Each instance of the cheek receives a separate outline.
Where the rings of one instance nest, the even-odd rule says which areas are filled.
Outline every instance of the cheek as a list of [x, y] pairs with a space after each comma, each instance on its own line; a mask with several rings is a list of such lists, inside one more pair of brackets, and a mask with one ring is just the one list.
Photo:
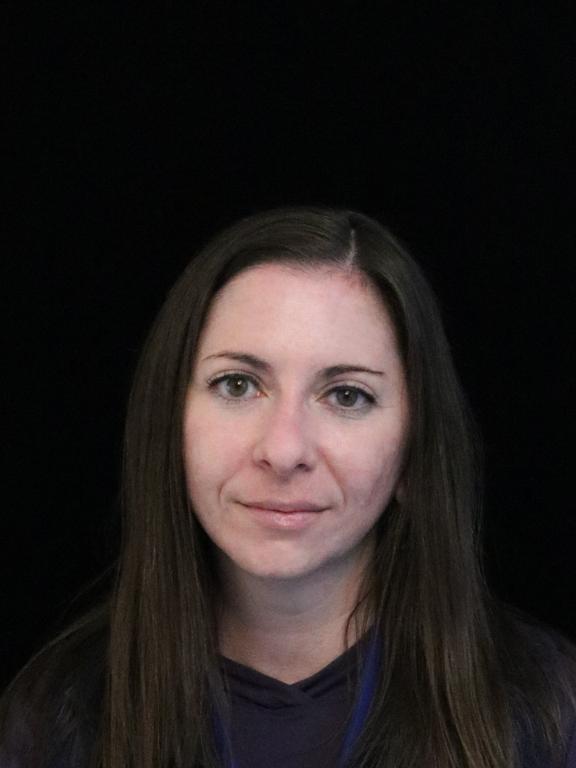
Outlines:
[[226, 480], [236, 472], [246, 454], [246, 449], [241, 440], [241, 436], [235, 434], [229, 429], [216, 429], [212, 421], [209, 426], [200, 419], [188, 418], [185, 425], [184, 442], [184, 454], [187, 483], [190, 494], [195, 494], [212, 490], [218, 490]]
[[388, 445], [375, 447], [372, 451], [365, 451], [348, 454], [340, 464], [341, 471], [340, 475], [345, 485], [345, 491], [349, 502], [356, 508], [370, 509], [377, 514], [382, 511], [393, 494], [400, 474], [402, 453], [400, 449], [392, 448]]

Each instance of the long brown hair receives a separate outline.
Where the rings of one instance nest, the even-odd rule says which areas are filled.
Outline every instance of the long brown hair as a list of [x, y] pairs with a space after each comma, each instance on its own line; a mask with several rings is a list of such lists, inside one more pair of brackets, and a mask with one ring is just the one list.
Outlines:
[[[407, 251], [385, 228], [362, 214], [342, 210], [290, 208], [253, 215], [226, 229], [197, 255], [169, 294], [145, 345], [130, 398], [125, 437], [123, 484], [124, 521], [122, 551], [114, 593], [98, 622], [110, 627], [100, 725], [94, 735], [93, 764], [107, 768], [210, 768], [219, 764], [213, 740], [213, 712], [223, 705], [218, 667], [214, 597], [217, 586], [210, 543], [195, 517], [186, 491], [182, 453], [182, 426], [184, 403], [200, 333], [213, 297], [232, 277], [258, 263], [288, 262], [310, 270], [322, 265], [358, 270], [378, 289], [393, 319], [406, 374], [411, 424], [400, 501], [393, 500], [377, 524], [377, 549], [366, 579], [363, 605], [355, 617], [360, 623], [370, 618], [380, 635], [383, 656], [377, 695], [351, 764], [356, 768], [504, 768], [521, 764], [517, 745], [527, 735], [560, 760], [570, 696], [569, 683], [558, 672], [548, 636], [523, 630], [525, 625], [489, 598], [479, 565], [480, 499], [481, 471], [472, 421], [459, 385], [432, 289]], [[573, 675], [568, 645], [561, 655]]]

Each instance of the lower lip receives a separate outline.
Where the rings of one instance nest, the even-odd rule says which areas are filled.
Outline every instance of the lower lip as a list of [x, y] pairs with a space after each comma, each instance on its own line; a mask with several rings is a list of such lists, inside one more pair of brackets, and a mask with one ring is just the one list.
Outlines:
[[265, 526], [277, 529], [296, 531], [301, 530], [311, 525], [319, 518], [321, 511], [312, 511], [298, 510], [287, 512], [282, 512], [270, 509], [249, 506], [245, 508], [253, 513], [259, 522]]

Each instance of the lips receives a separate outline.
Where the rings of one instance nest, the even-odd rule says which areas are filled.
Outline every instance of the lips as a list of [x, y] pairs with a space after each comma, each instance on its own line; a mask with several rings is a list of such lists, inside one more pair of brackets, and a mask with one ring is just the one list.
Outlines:
[[305, 500], [296, 500], [288, 502], [272, 499], [265, 499], [246, 502], [240, 502], [245, 506], [257, 509], [267, 510], [286, 514], [290, 514], [300, 512], [318, 513], [324, 511], [327, 507], [312, 503]]
[[291, 536], [299, 535], [309, 528], [315, 526], [317, 521], [322, 519], [321, 513], [329, 508], [306, 500], [283, 501], [276, 499], [259, 499], [240, 503], [259, 530], [273, 531], [274, 536]]

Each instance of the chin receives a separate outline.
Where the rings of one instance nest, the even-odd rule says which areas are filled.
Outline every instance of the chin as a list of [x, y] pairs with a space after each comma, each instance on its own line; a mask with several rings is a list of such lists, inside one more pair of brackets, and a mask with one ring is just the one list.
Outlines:
[[313, 566], [304, 566], [300, 564], [288, 564], [276, 563], [268, 565], [260, 563], [254, 564], [238, 565], [241, 569], [252, 576], [263, 579], [276, 580], [284, 580], [300, 578], [308, 575], [316, 570]]
[[321, 563], [314, 562], [298, 557], [283, 557], [276, 554], [263, 555], [261, 552], [258, 556], [244, 557], [234, 557], [228, 556], [229, 563], [234, 571], [236, 569], [256, 578], [275, 580], [283, 580], [300, 578], [309, 575], [321, 567]]
[[352, 547], [344, 547], [320, 550], [316, 547], [302, 547], [301, 543], [296, 546], [276, 542], [270, 546], [247, 546], [243, 547], [229, 546], [220, 550], [224, 557], [222, 565], [231, 576], [243, 574], [260, 579], [279, 580], [303, 579], [316, 574], [322, 579], [331, 573], [340, 574], [346, 578], [365, 562], [365, 553], [362, 544]]

